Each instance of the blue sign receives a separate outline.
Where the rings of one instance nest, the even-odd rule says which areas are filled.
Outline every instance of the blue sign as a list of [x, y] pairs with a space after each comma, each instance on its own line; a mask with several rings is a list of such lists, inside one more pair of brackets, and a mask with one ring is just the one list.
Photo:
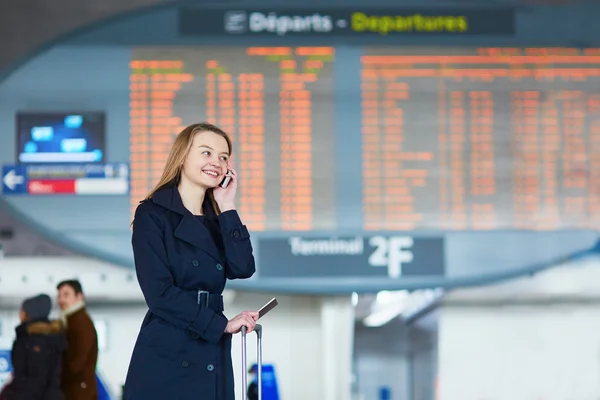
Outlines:
[[111, 396], [108, 390], [106, 385], [102, 379], [99, 373], [96, 374], [96, 379], [98, 391], [98, 400], [111, 400]]
[[12, 372], [13, 367], [11, 361], [11, 351], [9, 350], [0, 350], [0, 373], [8, 373]]
[[10, 357], [11, 351], [9, 350], [0, 350], [0, 390], [4, 386], [6, 382], [9, 378], [13, 370], [11, 359], [11, 355]]
[[[278, 388], [276, 374], [274, 366], [271, 364], [262, 364], [262, 390], [263, 400], [279, 400]], [[252, 369], [256, 370], [258, 365], [254, 364]]]
[[343, 237], [308, 237], [296, 236], [258, 239], [259, 275], [264, 278], [348, 277], [388, 277], [392, 279], [420, 276], [445, 276], [445, 241], [443, 237], [415, 237], [405, 234], [395, 234], [393, 235], [383, 235]]
[[384, 386], [379, 388], [379, 400], [391, 400], [391, 389], [388, 387]]
[[281, 38], [290, 37], [311, 37], [318, 36], [322, 40], [327, 37], [378, 38], [412, 35], [461, 36], [480, 35], [515, 35], [515, 9], [510, 7], [489, 9], [479, 8], [442, 8], [438, 6], [434, 9], [426, 7], [351, 8], [347, 7], [302, 9], [278, 8], [214, 10], [204, 8], [190, 7], [181, 8], [179, 12], [179, 33], [184, 36], [269, 36]]
[[125, 163], [117, 163], [115, 164], [88, 164], [24, 165], [3, 165], [1, 178], [2, 184], [2, 194], [7, 195], [41, 195], [60, 194], [83, 195], [110, 195], [129, 194], [129, 166]]
[[8, 166], [3, 166], [2, 173], [2, 193], [6, 195], [11, 194], [27, 194], [27, 186], [26, 167], [18, 165], [14, 166], [6, 165]]

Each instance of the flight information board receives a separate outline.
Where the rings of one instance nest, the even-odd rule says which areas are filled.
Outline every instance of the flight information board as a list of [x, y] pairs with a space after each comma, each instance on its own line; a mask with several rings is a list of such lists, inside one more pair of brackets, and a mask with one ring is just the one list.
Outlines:
[[[143, 198], [159, 177], [175, 135], [185, 126], [200, 121], [214, 123], [232, 135], [234, 149], [232, 161], [239, 172], [239, 210], [251, 230], [303, 230], [335, 228], [333, 188], [330, 184], [333, 179], [333, 97], [331, 65], [334, 59], [334, 49], [330, 47], [256, 47], [248, 48], [232, 47], [173, 48], [135, 49], [131, 66], [131, 167], [132, 207], [137, 206], [137, 199]], [[319, 207], [314, 207], [314, 193], [318, 193]]]
[[[599, 221], [600, 197], [600, 50], [555, 49], [363, 47], [359, 62], [340, 58], [333, 47], [201, 47], [158, 47], [134, 48], [131, 66], [131, 207], [135, 207], [159, 178], [175, 134], [186, 125], [205, 120], [213, 122], [232, 134], [235, 147], [233, 161], [240, 172], [239, 209], [250, 230], [335, 230], [338, 222], [335, 182], [341, 179], [362, 179], [362, 197], [342, 199], [357, 204], [361, 230], [403, 230], [578, 229], [595, 228]], [[347, 177], [335, 167], [345, 153], [335, 148], [350, 145], [353, 137], [359, 137], [361, 158], [356, 160], [358, 175]], [[345, 101], [360, 104], [361, 115], [345, 114], [335, 102], [335, 88], [344, 87]], [[336, 82], [333, 70], [360, 65], [356, 81]], [[340, 115], [355, 123], [355, 131], [338, 132], [335, 121]]]
[[406, 229], [427, 228], [449, 230], [590, 228], [598, 221], [600, 182], [600, 57], [594, 54], [582, 55], [576, 51], [533, 49], [526, 51], [515, 49], [450, 49], [404, 50], [366, 48], [362, 60], [362, 126], [364, 149], [364, 221], [366, 229]]

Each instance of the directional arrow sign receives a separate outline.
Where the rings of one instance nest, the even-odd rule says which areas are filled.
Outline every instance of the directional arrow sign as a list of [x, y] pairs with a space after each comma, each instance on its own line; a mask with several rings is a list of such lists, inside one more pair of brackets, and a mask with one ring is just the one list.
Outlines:
[[27, 194], [27, 181], [24, 168], [19, 166], [4, 166], [2, 174], [2, 188], [3, 194]]
[[2, 188], [2, 194], [6, 196], [15, 195], [31, 195], [35, 196], [58, 195], [126, 195], [129, 191], [129, 169], [127, 163], [113, 163], [109, 164], [68, 164], [40, 165], [3, 165], [0, 177]]
[[5, 175], [3, 179], [3, 183], [12, 191], [14, 191], [17, 186], [23, 184], [25, 180], [23, 176], [19, 175], [18, 176], [16, 172], [13, 168]]

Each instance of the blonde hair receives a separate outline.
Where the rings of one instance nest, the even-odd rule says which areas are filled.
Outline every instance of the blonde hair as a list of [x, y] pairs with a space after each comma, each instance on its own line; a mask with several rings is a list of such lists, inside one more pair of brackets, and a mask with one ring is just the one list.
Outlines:
[[[216, 126], [209, 123], [204, 122], [191, 125], [183, 129], [177, 136], [172, 146], [161, 177], [156, 185], [146, 196], [145, 200], [151, 199], [155, 192], [167, 186], [178, 183], [180, 179], [183, 165], [191, 147], [194, 138], [197, 133], [206, 132], [212, 132], [224, 138], [227, 142], [229, 153], [232, 154], [232, 144], [228, 134]], [[214, 198], [213, 189], [208, 189], [205, 195], [210, 200], [216, 214], [220, 214], [220, 210]]]

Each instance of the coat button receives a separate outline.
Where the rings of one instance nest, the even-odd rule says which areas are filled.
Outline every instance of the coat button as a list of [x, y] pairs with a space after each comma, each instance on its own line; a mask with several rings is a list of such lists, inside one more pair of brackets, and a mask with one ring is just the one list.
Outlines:
[[216, 269], [220, 271], [223, 270], [223, 266], [221, 264], [217, 264], [216, 267]]
[[195, 259], [192, 261], [192, 265], [196, 267], [199, 265], [199, 261]]
[[214, 370], [214, 366], [213, 364], [209, 364], [207, 367], [208, 372], [209, 371], [213, 371]]
[[240, 233], [238, 229], [237, 229], [233, 231], [233, 237], [237, 239], [238, 238], [240, 237]]
[[187, 331], [188, 336], [189, 336], [195, 339], [199, 337], [200, 336], [196, 333], [190, 330]]
[[184, 361], [180, 364], [184, 367], [188, 367], [188, 365], [189, 365], [187, 361]]

